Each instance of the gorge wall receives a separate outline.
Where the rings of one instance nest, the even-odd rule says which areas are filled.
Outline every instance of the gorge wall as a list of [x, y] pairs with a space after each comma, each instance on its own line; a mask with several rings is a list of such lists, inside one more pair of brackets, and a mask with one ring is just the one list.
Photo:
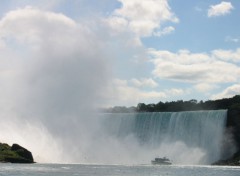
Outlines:
[[227, 117], [227, 125], [226, 123], [227, 129], [231, 131], [233, 135], [233, 137], [236, 143], [237, 150], [240, 150], [240, 108], [231, 108], [228, 110]]
[[240, 108], [238, 107], [231, 107], [233, 108], [229, 108], [227, 114], [227, 119], [225, 132], [224, 139], [222, 143], [222, 156], [220, 160], [212, 164], [217, 165], [225, 165], [236, 166], [240, 166]]

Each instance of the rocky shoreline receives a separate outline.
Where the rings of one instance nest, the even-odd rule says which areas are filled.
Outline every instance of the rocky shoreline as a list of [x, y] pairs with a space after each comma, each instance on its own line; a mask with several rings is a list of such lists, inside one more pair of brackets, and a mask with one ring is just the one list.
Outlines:
[[0, 143], [0, 162], [5, 163], [35, 163], [33, 158], [32, 153], [23, 147], [17, 144], [13, 144], [12, 146], [7, 145], [9, 144], [4, 143]]
[[230, 158], [225, 160], [220, 160], [212, 164], [212, 165], [227, 166], [240, 166], [240, 151], [236, 153]]

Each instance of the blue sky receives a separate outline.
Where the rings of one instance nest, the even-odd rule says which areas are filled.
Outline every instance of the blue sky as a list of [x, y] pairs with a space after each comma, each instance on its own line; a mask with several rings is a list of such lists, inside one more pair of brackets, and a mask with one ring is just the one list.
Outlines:
[[217, 0], [198, 0], [194, 1], [188, 0], [181, 1], [173, 0], [63, 0], [54, 0], [50, 1], [44, 0], [1, 0], [0, 5], [0, 51], [1, 55], [0, 76], [2, 103], [14, 107], [23, 102], [27, 105], [36, 100], [40, 104], [47, 104], [61, 106], [58, 102], [62, 100], [67, 101], [73, 107], [79, 103], [78, 99], [84, 99], [90, 102], [97, 100], [95, 104], [107, 106], [121, 105], [132, 106], [140, 102], [149, 103], [155, 103], [162, 101], [188, 100], [192, 99], [203, 100], [231, 97], [240, 93], [240, 32], [240, 1], [234, 0], [223, 1]]

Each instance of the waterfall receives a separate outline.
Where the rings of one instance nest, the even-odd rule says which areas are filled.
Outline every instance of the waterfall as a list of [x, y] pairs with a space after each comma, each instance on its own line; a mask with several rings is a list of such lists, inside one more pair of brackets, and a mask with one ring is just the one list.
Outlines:
[[[167, 157], [171, 160], [173, 164], [210, 164], [221, 159], [221, 151], [222, 139], [224, 134], [225, 124], [227, 113], [226, 109], [217, 111], [174, 112], [135, 113], [115, 113], [111, 114], [95, 113], [84, 114], [84, 118], [73, 118], [74, 122], [69, 120], [69, 116], [65, 118], [59, 119], [58, 124], [51, 124], [47, 125], [40, 121], [23, 121], [20, 119], [3, 119], [0, 124], [1, 132], [1, 142], [5, 142], [11, 144], [14, 142], [22, 145], [29, 149], [37, 162], [68, 163], [87, 163], [110, 164], [151, 164], [151, 160], [157, 157]], [[224, 148], [229, 150], [230, 146]]]
[[224, 132], [227, 114], [227, 110], [218, 110], [216, 111], [202, 111], [180, 112], [164, 112], [142, 113], [127, 113], [105, 114], [104, 125], [106, 132], [118, 139], [123, 141], [127, 138], [131, 137], [131, 140], [134, 141], [134, 146], [137, 143], [142, 150], [142, 152], [151, 153], [152, 157], [161, 155], [168, 157], [178, 164], [209, 164], [220, 159], [221, 155], [221, 144]]

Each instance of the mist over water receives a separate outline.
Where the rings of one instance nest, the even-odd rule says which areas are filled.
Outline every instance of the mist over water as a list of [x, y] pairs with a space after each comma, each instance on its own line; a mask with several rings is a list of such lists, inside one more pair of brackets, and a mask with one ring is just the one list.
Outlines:
[[104, 98], [109, 94], [108, 90], [109, 84], [112, 80], [111, 68], [109, 68], [109, 45], [101, 37], [103, 28], [93, 32], [83, 23], [77, 23], [73, 20], [61, 14], [43, 11], [29, 7], [8, 12], [1, 20], [0, 25], [1, 30], [0, 37], [5, 47], [1, 47], [0, 78], [0, 142], [17, 143], [32, 151], [34, 157], [37, 162], [66, 163], [103, 163], [118, 164], [148, 163], [156, 156], [167, 156], [177, 164], [205, 164], [219, 158], [219, 148], [224, 122], [224, 112], [215, 112], [210, 112], [198, 118], [197, 114], [191, 115], [191, 119], [186, 115], [176, 113], [172, 115], [164, 114], [165, 118], [158, 114], [120, 114], [110, 115], [97, 113], [96, 108], [106, 103]]
[[225, 125], [226, 111], [204, 111], [202, 112], [157, 113], [142, 113], [116, 114], [84, 113], [85, 117], [80, 117], [60, 119], [55, 123], [49, 123], [45, 125], [43, 121], [42, 122], [13, 119], [1, 124], [2, 131], [1, 136], [2, 141], [10, 143], [16, 142], [28, 148], [32, 151], [37, 162], [70, 163], [87, 163], [110, 164], [149, 164], [152, 159], [158, 156], [161, 157], [165, 156], [171, 159], [174, 164], [209, 164], [221, 158], [222, 153], [221, 146]]
[[168, 112], [164, 113], [156, 113], [108, 114], [104, 114], [108, 117], [105, 123], [105, 129], [117, 139], [123, 143], [127, 149], [126, 153], [121, 153], [120, 159], [126, 157], [135, 158], [135, 162], [140, 162], [147, 163], [152, 159], [158, 156], [161, 157], [166, 156], [171, 159], [174, 164], [209, 164], [220, 159], [222, 155], [223, 151], [221, 151], [222, 142], [225, 128], [226, 114], [227, 111], [223, 110], [219, 111], [207, 111], [185, 112], [178, 112], [172, 113]]
[[[111, 77], [109, 73], [108, 61], [108, 56], [102, 47], [105, 47], [99, 39], [89, 28], [61, 14], [43, 11], [29, 7], [8, 12], [0, 21], [0, 25], [1, 31], [0, 36], [5, 45], [1, 50], [0, 77], [0, 129], [1, 127], [0, 141], [10, 143], [18, 143], [32, 151], [37, 162], [81, 162], [82, 154], [81, 149], [87, 142], [86, 138], [91, 138], [91, 133], [97, 129], [97, 123], [92, 115], [96, 108], [102, 104], [102, 95]], [[78, 160], [75, 160], [75, 155]]]

